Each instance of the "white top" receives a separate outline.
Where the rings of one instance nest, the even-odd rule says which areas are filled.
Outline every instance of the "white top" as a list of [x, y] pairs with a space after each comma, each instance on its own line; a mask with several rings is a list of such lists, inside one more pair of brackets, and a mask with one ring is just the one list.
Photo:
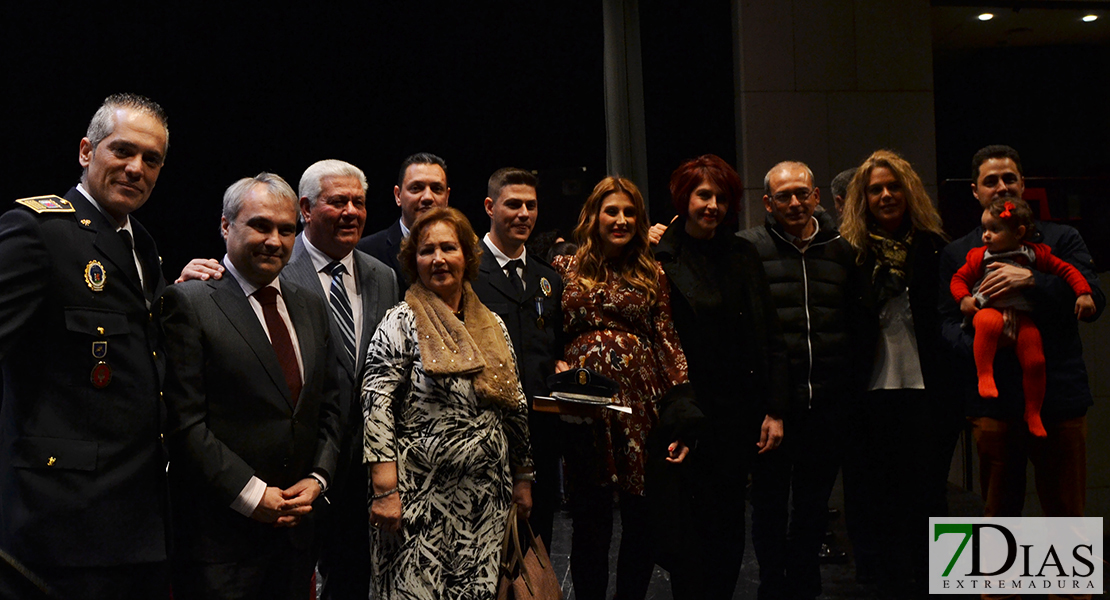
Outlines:
[[905, 292], [887, 301], [880, 311], [879, 319], [881, 332], [878, 342], [875, 365], [868, 390], [893, 389], [925, 389], [908, 293]]

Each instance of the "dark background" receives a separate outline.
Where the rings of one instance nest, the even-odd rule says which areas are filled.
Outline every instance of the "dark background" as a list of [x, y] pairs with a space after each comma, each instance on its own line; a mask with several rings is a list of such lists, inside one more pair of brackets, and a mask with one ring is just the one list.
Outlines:
[[[416, 151], [430, 151], [447, 159], [452, 205], [464, 210], [481, 233], [489, 226], [481, 206], [489, 173], [509, 164], [540, 172], [540, 230], [572, 228], [582, 200], [606, 171], [601, 3], [571, 0], [559, 2], [523, 2], [306, 4], [294, 10], [226, 4], [120, 3], [75, 6], [56, 2], [4, 3], [0, 9], [0, 132], [5, 209], [17, 197], [64, 192], [78, 180], [77, 147], [92, 114], [105, 96], [116, 91], [140, 92], [160, 102], [170, 115], [171, 148], [152, 200], [136, 214], [157, 239], [171, 279], [191, 256], [222, 256], [218, 227], [221, 193], [233, 180], [265, 170], [283, 175], [295, 189], [305, 167], [322, 158], [340, 158], [362, 167], [369, 180], [367, 234], [382, 228], [398, 217], [392, 194], [400, 160]], [[944, 180], [969, 178], [970, 154], [989, 141], [1012, 144], [1022, 152], [1028, 175], [1042, 177], [1105, 177], [1110, 170], [1110, 117], [1103, 89], [1110, 70], [1110, 52], [1105, 45], [937, 50], [934, 55], [938, 166], [942, 208], [950, 196], [966, 204], [966, 182], [946, 188]], [[681, 160], [711, 151], [736, 164], [731, 2], [714, 0], [696, 5], [666, 0], [641, 3], [640, 25], [652, 221], [668, 220], [673, 214], [667, 189], [670, 173]], [[1076, 218], [1108, 212], [1097, 193], [1057, 197], [1054, 213]], [[1087, 240], [1107, 239], [1101, 226]]]

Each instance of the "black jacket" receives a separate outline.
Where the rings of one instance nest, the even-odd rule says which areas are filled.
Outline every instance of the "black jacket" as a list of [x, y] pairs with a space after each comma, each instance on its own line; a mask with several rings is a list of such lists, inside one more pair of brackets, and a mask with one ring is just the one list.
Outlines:
[[737, 234], [755, 245], [767, 276], [788, 351], [792, 411], [802, 410], [861, 390], [865, 362], [871, 355], [865, 341], [867, 312], [865, 306], [867, 290], [862, 271], [856, 263], [857, 252], [837, 233], [831, 218], [826, 213], [818, 213], [819, 231], [803, 252], [788, 241], [779, 224], [769, 214], [764, 226], [747, 229]]
[[694, 239], [685, 233], [683, 218], [669, 228], [654, 251], [670, 282], [672, 316], [686, 355], [691, 382], [700, 407], [711, 422], [726, 419], [755, 417], [759, 423], [766, 414], [782, 415], [786, 408], [788, 394], [786, 350], [763, 267], [755, 248], [748, 241], [729, 234], [722, 234], [706, 241]]

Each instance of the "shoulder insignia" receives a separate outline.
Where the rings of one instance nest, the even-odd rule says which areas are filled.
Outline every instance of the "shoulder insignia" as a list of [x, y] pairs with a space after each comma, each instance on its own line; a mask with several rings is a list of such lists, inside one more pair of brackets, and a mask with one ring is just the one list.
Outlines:
[[33, 210], [37, 213], [71, 213], [75, 212], [74, 207], [65, 199], [55, 195], [46, 195], [19, 199], [15, 201]]

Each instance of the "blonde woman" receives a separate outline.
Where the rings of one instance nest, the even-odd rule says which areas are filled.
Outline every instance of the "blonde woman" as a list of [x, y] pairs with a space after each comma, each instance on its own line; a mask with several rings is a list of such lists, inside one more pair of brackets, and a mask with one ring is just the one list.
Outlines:
[[[927, 515], [943, 512], [946, 475], [953, 448], [941, 430], [948, 430], [959, 407], [939, 403], [947, 388], [939, 322], [939, 254], [947, 242], [938, 213], [911, 164], [892, 151], [879, 150], [862, 163], [849, 184], [840, 234], [859, 252], [859, 260], [870, 279], [875, 318], [871, 325], [875, 339], [875, 355], [865, 396], [860, 401], [845, 467], [846, 504], [864, 518], [848, 516], [859, 571], [866, 570], [888, 579], [885, 584], [905, 586], [916, 576], [916, 584], [924, 587], [925, 545], [921, 533], [927, 526]], [[889, 548], [907, 548], [909, 552], [890, 552]]]

